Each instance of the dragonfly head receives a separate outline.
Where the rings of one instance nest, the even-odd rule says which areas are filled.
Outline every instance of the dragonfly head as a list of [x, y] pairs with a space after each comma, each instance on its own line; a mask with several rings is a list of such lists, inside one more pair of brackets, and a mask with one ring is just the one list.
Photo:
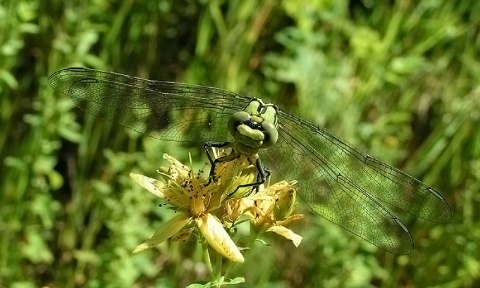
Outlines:
[[233, 114], [229, 121], [228, 126], [229, 131], [235, 140], [237, 150], [243, 154], [250, 155], [257, 153], [260, 148], [267, 148], [272, 146], [276, 143], [278, 138], [277, 123], [277, 116], [278, 108], [272, 104], [266, 104], [260, 99], [254, 98], [243, 111], [240, 111]]

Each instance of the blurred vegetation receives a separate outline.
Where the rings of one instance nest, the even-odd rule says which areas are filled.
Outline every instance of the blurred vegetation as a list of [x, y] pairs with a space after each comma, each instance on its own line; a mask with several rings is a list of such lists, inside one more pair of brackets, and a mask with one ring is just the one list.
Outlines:
[[180, 159], [186, 159], [192, 152], [200, 169], [205, 162], [201, 147], [189, 147], [142, 137], [134, 132], [91, 117], [78, 110], [70, 99], [56, 93], [46, 85], [46, 76], [59, 69], [70, 66], [84, 66], [147, 78], [205, 84], [273, 100], [278, 104], [332, 131], [338, 136], [441, 190], [455, 211], [453, 221], [445, 225], [407, 218], [416, 244], [413, 254], [400, 256], [382, 251], [319, 217], [311, 215], [293, 229], [306, 238], [298, 249], [284, 239], [267, 238], [272, 247], [263, 246], [248, 254], [245, 264], [236, 267], [231, 276], [245, 276], [248, 287], [480, 287], [480, 37], [480, 6], [477, 0], [440, 1], [314, 0], [287, 1], [225, 0], [66, 1], [7, 0], [0, 2], [0, 287], [181, 287], [193, 282], [205, 280], [208, 275], [195, 243], [166, 243], [155, 250], [132, 255], [133, 248], [151, 235], [170, 212], [157, 206], [159, 201], [134, 184], [127, 174], [131, 171], [152, 174], [163, 163], [162, 154], [166, 152]]

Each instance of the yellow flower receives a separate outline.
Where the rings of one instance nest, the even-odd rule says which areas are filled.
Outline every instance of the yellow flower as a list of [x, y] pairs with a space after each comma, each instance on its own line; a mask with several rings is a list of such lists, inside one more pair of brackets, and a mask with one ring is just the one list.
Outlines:
[[265, 231], [276, 233], [292, 241], [297, 248], [303, 238], [284, 226], [291, 222], [303, 218], [302, 214], [292, 214], [296, 204], [296, 192], [294, 188], [295, 181], [290, 182], [282, 181], [268, 187], [260, 189], [259, 193], [250, 195], [247, 197], [239, 199], [231, 199], [226, 204], [224, 219], [230, 222], [234, 223], [243, 215], [247, 215], [255, 225], [262, 227]]
[[[168, 239], [186, 239], [195, 229], [199, 232], [210, 246], [220, 254], [234, 262], [243, 262], [244, 258], [240, 251], [227, 232], [224, 227], [230, 227], [237, 223], [239, 219], [245, 215], [254, 225], [258, 226], [264, 231], [276, 233], [292, 241], [297, 247], [303, 238], [284, 226], [290, 222], [302, 218], [300, 214], [292, 215], [296, 202], [296, 192], [294, 188], [295, 181], [290, 182], [282, 181], [267, 188], [262, 185], [257, 187], [258, 193], [252, 193], [253, 186], [237, 188], [242, 185], [254, 183], [256, 179], [257, 169], [248, 158], [242, 156], [226, 161], [216, 163], [213, 179], [210, 180], [199, 173], [193, 173], [191, 169], [165, 153], [164, 158], [171, 163], [169, 167], [162, 167], [159, 172], [162, 176], [164, 181], [151, 178], [139, 174], [129, 173], [134, 180], [153, 194], [163, 199], [176, 210], [177, 215], [165, 223], [152, 237], [136, 247], [134, 253], [156, 246]], [[226, 153], [221, 149], [214, 149], [215, 159], [222, 157], [221, 153]]]
[[[256, 170], [249, 164], [238, 159], [216, 165], [216, 174], [218, 179], [210, 181], [199, 173], [194, 174], [191, 169], [165, 153], [163, 157], [171, 163], [170, 167], [160, 169], [160, 174], [165, 178], [165, 183], [161, 181], [138, 174], [130, 173], [131, 177], [138, 183], [153, 194], [163, 199], [169, 204], [176, 208], [178, 215], [168, 221], [149, 239], [135, 248], [134, 253], [153, 247], [170, 238], [175, 238], [191, 233], [193, 224], [198, 229], [212, 248], [225, 257], [235, 262], [244, 262], [243, 256], [221, 223], [212, 213], [219, 208], [228, 195], [234, 192], [238, 185], [251, 183], [255, 177]], [[237, 196], [238, 190], [233, 196]]]

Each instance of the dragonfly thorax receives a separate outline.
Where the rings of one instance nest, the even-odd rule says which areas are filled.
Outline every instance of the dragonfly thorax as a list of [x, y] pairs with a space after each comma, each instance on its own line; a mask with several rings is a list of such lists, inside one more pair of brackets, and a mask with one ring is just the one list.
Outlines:
[[259, 149], [271, 147], [276, 143], [278, 138], [277, 123], [277, 109], [275, 105], [271, 104], [265, 104], [259, 99], [253, 99], [247, 107], [242, 111], [237, 112], [232, 115], [229, 121], [228, 126], [229, 131], [234, 139], [233, 147], [239, 152], [245, 155], [250, 155], [257, 154]]

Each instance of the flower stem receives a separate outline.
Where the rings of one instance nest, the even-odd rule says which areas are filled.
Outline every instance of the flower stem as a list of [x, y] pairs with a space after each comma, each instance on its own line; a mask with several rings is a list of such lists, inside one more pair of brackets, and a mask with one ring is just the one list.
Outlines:
[[210, 255], [208, 248], [208, 243], [207, 245], [206, 241], [202, 241], [202, 248], [204, 256], [204, 260], [208, 270], [211, 276], [211, 278], [215, 278], [216, 274], [215, 276], [214, 270], [212, 266]]

